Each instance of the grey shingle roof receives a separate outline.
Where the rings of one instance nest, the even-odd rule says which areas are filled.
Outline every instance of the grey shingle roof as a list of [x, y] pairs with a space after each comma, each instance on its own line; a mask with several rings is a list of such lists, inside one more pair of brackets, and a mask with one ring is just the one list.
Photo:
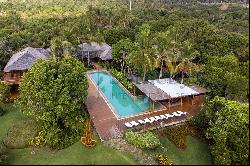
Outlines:
[[50, 52], [48, 50], [41, 48], [36, 48], [28, 47], [16, 53], [12, 56], [7, 64], [4, 69], [4, 72], [9, 72], [13, 70], [24, 70], [29, 69], [36, 60], [41, 59], [45, 59], [49, 57], [50, 56]]

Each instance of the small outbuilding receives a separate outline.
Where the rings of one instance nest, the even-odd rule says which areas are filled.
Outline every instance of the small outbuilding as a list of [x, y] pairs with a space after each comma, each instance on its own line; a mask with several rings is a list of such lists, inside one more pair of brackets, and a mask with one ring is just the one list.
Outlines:
[[79, 49], [78, 50], [76, 53], [76, 56], [80, 59], [87, 58], [88, 60], [88, 64], [89, 64], [91, 59], [98, 58], [100, 58], [102, 60], [109, 60], [113, 59], [112, 54], [112, 47], [105, 43], [101, 43], [101, 44], [94, 42], [90, 42], [92, 43], [83, 43], [79, 45], [78, 46]]
[[47, 59], [50, 55], [50, 51], [46, 49], [40, 48], [36, 48], [28, 47], [14, 54], [10, 59], [4, 69], [4, 75], [1, 82], [3, 82], [9, 84], [19, 84], [19, 81], [24, 72], [26, 72], [30, 67], [31, 69], [32, 64], [39, 59]]

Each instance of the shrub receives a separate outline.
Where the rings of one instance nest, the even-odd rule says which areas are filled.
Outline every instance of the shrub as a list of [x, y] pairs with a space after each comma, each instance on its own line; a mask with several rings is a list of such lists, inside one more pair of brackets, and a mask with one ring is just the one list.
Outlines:
[[27, 147], [29, 144], [29, 140], [35, 136], [36, 136], [38, 132], [40, 129], [38, 125], [35, 120], [28, 119], [30, 120], [23, 120], [18, 122], [11, 127], [8, 131], [3, 141], [7, 148], [18, 149]]
[[201, 133], [194, 127], [190, 125], [180, 125], [178, 126], [170, 126], [165, 128], [164, 130], [165, 134], [169, 140], [175, 144], [176, 146], [177, 147], [181, 149], [185, 149], [187, 145], [186, 144], [186, 136], [189, 135], [193, 136], [194, 137], [202, 138]]
[[160, 141], [156, 136], [155, 134], [149, 131], [148, 131], [144, 133], [141, 133], [129, 131], [125, 133], [125, 137], [128, 143], [136, 146], [140, 148], [146, 148], [153, 149], [159, 146], [160, 146]]
[[172, 165], [172, 162], [168, 159], [166, 155], [161, 154], [157, 156], [157, 160], [160, 165]]
[[17, 96], [9, 96], [11, 97], [7, 97], [6, 100], [7, 103], [12, 103], [19, 97]]
[[69, 146], [79, 140], [83, 131], [83, 127], [79, 120], [84, 116], [81, 107], [87, 96], [88, 83], [85, 68], [81, 62], [72, 56], [66, 56], [61, 58], [50, 58], [46, 60], [39, 60], [33, 64], [31, 69], [23, 75], [21, 83], [19, 87], [20, 93], [17, 103], [20, 107], [20, 110], [24, 113], [35, 117], [37, 121], [41, 122], [42, 128], [47, 145], [52, 148], [61, 149]]
[[29, 145], [40, 147], [41, 146], [45, 146], [46, 142], [45, 135], [46, 133], [44, 131], [40, 131], [37, 136], [34, 137], [29, 140]]
[[121, 82], [126, 89], [132, 93], [133, 91], [133, 84], [129, 81], [124, 73], [120, 72], [115, 69], [111, 68], [110, 70], [109, 68], [110, 73], [119, 81]]
[[0, 102], [5, 102], [5, 100], [10, 91], [10, 87], [7, 85], [3, 83], [0, 83]]
[[7, 153], [7, 149], [1, 142], [0, 145], [0, 165], [6, 165], [7, 163], [7, 156], [8, 158]]

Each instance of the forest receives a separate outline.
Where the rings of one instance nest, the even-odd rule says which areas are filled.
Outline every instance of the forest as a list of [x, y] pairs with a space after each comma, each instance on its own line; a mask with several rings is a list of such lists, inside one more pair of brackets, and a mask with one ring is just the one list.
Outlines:
[[[112, 46], [116, 44], [123, 39], [128, 39], [132, 42], [136, 42], [136, 37], [142, 24], [147, 24], [150, 29], [150, 38], [157, 38], [161, 32], [169, 31], [174, 38], [179, 48], [175, 49], [180, 49], [182, 43], [186, 43], [187, 48], [198, 54], [188, 58], [194, 63], [200, 66], [200, 71], [196, 70], [190, 76], [186, 77], [187, 82], [194, 82], [203, 86], [211, 91], [211, 96], [220, 96], [244, 102], [248, 100], [249, 60], [249, 25], [249, 17], [248, 8], [243, 8], [239, 6], [232, 6], [225, 10], [220, 10], [218, 5], [203, 5], [199, 3], [179, 4], [166, 5], [164, 1], [143, 1], [137, 0], [132, 2], [132, 11], [129, 10], [129, 1], [117, 1], [113, 0], [105, 1], [83, 1], [79, 0], [59, 1], [54, 1], [20, 1], [13, 3], [9, 1], [5, 3], [1, 3], [0, 10], [0, 67], [3, 69], [12, 54], [28, 46], [35, 47], [50, 48], [58, 50], [63, 49], [63, 44], [58, 47], [58, 43], [66, 42], [65, 47], [71, 45], [76, 46], [83, 42], [90, 41], [105, 42]], [[154, 70], [148, 69], [147, 74], [149, 77], [156, 74]]]

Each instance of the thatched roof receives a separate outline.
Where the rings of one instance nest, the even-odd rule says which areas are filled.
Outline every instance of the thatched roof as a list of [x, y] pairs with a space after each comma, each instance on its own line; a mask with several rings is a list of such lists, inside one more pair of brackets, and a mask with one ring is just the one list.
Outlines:
[[49, 57], [50, 55], [50, 51], [42, 48], [36, 48], [28, 47], [16, 53], [12, 56], [7, 64], [4, 69], [4, 72], [9, 72], [13, 70], [24, 70], [29, 69], [36, 60], [41, 59], [45, 59]]
[[99, 44], [95, 42], [91, 42], [90, 44], [88, 43], [84, 43], [77, 46], [81, 49], [78, 52], [77, 50], [76, 56], [86, 58], [89, 53], [90, 58], [93, 58], [98, 57], [102, 59], [102, 60], [106, 60], [113, 59], [112, 54], [112, 49], [109, 45], [105, 43]]

